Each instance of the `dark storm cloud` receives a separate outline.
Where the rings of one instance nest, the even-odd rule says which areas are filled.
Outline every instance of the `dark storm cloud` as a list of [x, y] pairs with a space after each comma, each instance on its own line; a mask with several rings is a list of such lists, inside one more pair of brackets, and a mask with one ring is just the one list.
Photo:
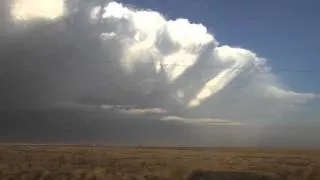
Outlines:
[[[108, 49], [104, 48], [99, 38], [99, 27], [90, 24], [89, 19], [83, 17], [88, 16], [88, 11], [84, 12], [79, 11], [76, 15], [65, 17], [52, 21], [37, 19], [24, 22], [13, 23], [6, 18], [1, 20], [2, 26], [0, 46], [0, 71], [1, 75], [0, 100], [0, 108], [27, 108], [47, 106], [57, 102], [71, 101], [84, 98], [100, 99], [100, 102], [115, 104], [136, 103], [140, 93], [132, 78], [125, 77], [117, 61], [121, 55], [121, 48], [119, 48], [116, 41], [108, 41], [112, 46], [108, 45]], [[5, 5], [1, 6], [5, 11], [8, 16], [9, 10]], [[91, 4], [85, 4], [83, 9], [90, 8]], [[12, 29], [9, 32], [5, 29]]]
[[20, 22], [13, 22], [10, 18], [9, 4], [5, 4], [5, 1], [1, 1], [1, 15], [0, 58], [0, 121], [1, 141], [46, 142], [96, 142], [120, 144], [137, 144], [141, 143], [156, 144], [180, 144], [189, 128], [187, 124], [160, 121], [161, 116], [155, 117], [146, 115], [142, 116], [132, 116], [112, 112], [92, 111], [57, 107], [52, 109], [53, 104], [73, 102], [88, 104], [99, 104], [136, 105], [148, 107], [153, 106], [158, 106], [163, 99], [162, 95], [157, 96], [157, 92], [146, 96], [141, 87], [141, 76], [154, 77], [158, 76], [151, 71], [142, 73], [136, 72], [127, 77], [118, 61], [122, 55], [120, 44], [115, 39], [107, 42], [101, 42], [100, 35], [101, 27], [90, 23], [86, 9], [90, 9], [94, 4], [82, 4], [82, 9], [78, 13], [52, 20], [36, 19]]

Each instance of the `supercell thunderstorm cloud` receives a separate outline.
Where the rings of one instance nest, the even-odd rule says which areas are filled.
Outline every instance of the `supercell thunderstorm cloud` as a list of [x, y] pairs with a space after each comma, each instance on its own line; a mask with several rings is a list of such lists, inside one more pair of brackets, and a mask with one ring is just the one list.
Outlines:
[[191, 22], [187, 19], [168, 19], [159, 12], [135, 8], [116, 2], [109, 2], [102, 5], [94, 1], [58, 0], [24, 0], [7, 0], [0, 4], [2, 16], [1, 22], [0, 63], [1, 82], [0, 91], [0, 109], [22, 109], [51, 107], [58, 104], [68, 103], [81, 104], [128, 105], [146, 109], [161, 109], [172, 114], [162, 119], [170, 119], [181, 120], [183, 116], [193, 116], [183, 120], [190, 121], [208, 122], [203, 118], [216, 118], [211, 123], [227, 122], [231, 125], [238, 125], [245, 121], [264, 119], [269, 116], [279, 116], [294, 111], [315, 98], [316, 94], [295, 92], [286, 86], [268, 64], [268, 60], [249, 50], [219, 43], [219, 39], [215, 38], [214, 32], [209, 32], [203, 24]]

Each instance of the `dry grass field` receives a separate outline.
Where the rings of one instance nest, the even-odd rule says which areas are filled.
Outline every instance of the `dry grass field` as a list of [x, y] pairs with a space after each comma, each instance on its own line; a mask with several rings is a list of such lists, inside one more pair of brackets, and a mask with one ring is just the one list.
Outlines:
[[73, 146], [48, 146], [2, 145], [0, 148], [0, 179], [3, 180], [51, 180], [55, 179], [60, 180], [115, 180], [119, 179], [128, 180], [224, 180], [320, 180], [320, 151], [296, 150], [259, 149], [239, 148], [174, 148], [120, 147], [97, 147]]

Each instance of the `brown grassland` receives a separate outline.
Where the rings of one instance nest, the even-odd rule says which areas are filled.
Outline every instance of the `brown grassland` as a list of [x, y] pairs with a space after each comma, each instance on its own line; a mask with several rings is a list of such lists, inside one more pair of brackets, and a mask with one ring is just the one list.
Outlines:
[[55, 179], [60, 180], [115, 180], [119, 179], [128, 180], [217, 180], [320, 180], [320, 150], [261, 149], [239, 148], [166, 148], [144, 147], [102, 147], [76, 146], [40, 145], [36, 146], [18, 145], [0, 145], [0, 179], [7, 180], [51, 180]]

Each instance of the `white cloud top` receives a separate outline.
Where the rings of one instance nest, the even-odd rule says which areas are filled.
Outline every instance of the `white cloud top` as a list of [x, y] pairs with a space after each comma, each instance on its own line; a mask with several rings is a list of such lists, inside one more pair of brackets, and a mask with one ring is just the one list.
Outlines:
[[13, 0], [12, 10], [11, 12], [14, 19], [19, 20], [28, 20], [36, 18], [47, 19], [52, 20], [57, 18], [63, 15], [64, 11], [64, 0]]

